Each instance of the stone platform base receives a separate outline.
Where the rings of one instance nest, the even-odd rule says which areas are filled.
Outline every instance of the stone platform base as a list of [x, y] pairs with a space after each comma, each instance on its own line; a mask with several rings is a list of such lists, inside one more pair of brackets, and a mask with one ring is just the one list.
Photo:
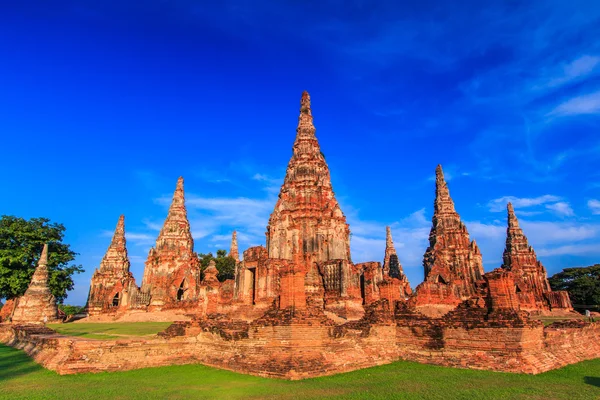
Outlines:
[[175, 323], [159, 336], [151, 339], [96, 340], [62, 336], [47, 328], [36, 326], [0, 325], [0, 341], [24, 350], [43, 366], [61, 374], [70, 374], [86, 372], [117, 371], [159, 366], [198, 363], [248, 374], [285, 379], [300, 379], [334, 374], [392, 362], [401, 359], [433, 364], [456, 367], [536, 374], [588, 359], [600, 357], [600, 323], [587, 323], [580, 321], [557, 323], [544, 327], [540, 324], [518, 328], [502, 327], [468, 327], [445, 326], [434, 322], [402, 324], [380, 324], [350, 323], [342, 325], [328, 325], [315, 320], [293, 321], [286, 325], [250, 324], [243, 322], [203, 321]]

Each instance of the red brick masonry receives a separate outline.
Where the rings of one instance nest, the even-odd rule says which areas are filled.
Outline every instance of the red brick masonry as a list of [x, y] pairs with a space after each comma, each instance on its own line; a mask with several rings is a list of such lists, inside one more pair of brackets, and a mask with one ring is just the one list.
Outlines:
[[153, 339], [97, 340], [60, 336], [50, 329], [39, 326], [15, 325], [0, 325], [0, 341], [24, 350], [43, 366], [61, 374], [88, 372], [117, 371], [160, 366], [197, 363], [254, 375], [290, 379], [299, 379], [333, 374], [392, 362], [401, 359], [455, 367], [535, 374], [600, 356], [600, 324], [577, 321], [553, 324], [546, 327], [536, 322], [526, 322], [521, 326], [510, 327], [491, 321], [472, 324], [417, 316], [396, 316], [397, 321], [374, 316], [374, 324], [364, 320], [337, 326], [326, 324], [312, 316], [288, 318], [275, 317], [286, 322], [273, 323], [267, 319], [248, 323], [214, 319], [175, 323], [160, 336]]

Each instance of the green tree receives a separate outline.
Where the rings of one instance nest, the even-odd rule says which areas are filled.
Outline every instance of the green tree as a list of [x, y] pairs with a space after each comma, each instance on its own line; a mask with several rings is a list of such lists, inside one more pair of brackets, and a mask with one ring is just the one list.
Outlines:
[[552, 290], [567, 290], [573, 304], [582, 305], [600, 305], [600, 263], [586, 268], [567, 268], [551, 277], [549, 281]]
[[59, 306], [58, 304], [58, 308], [65, 313], [65, 315], [69, 316], [77, 314], [82, 311], [85, 307], [69, 305], [60, 304]]
[[217, 251], [217, 255], [215, 258], [211, 252], [206, 254], [200, 253], [198, 255], [201, 265], [202, 271], [207, 268], [211, 260], [215, 260], [216, 267], [219, 272], [217, 278], [222, 282], [228, 279], [233, 279], [235, 274], [235, 268], [236, 262], [234, 258], [227, 255], [227, 251], [221, 249]]
[[68, 265], [78, 254], [71, 250], [69, 245], [63, 242], [65, 228], [63, 224], [52, 223], [46, 218], [32, 218], [27, 220], [13, 216], [3, 215], [0, 219], [0, 298], [10, 299], [23, 295], [29, 284], [38, 262], [44, 243], [48, 243], [49, 249], [48, 259], [49, 279], [49, 284], [51, 291], [59, 303], [62, 303], [67, 296], [67, 292], [73, 288], [74, 284], [72, 277], [75, 273], [83, 273], [83, 268], [79, 265]]

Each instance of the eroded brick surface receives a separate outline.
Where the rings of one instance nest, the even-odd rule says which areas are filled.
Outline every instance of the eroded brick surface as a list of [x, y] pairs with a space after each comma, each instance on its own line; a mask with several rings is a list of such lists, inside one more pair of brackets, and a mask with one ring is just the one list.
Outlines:
[[200, 279], [200, 264], [197, 255], [194, 251], [194, 244], [186, 211], [184, 195], [184, 183], [183, 178], [179, 178], [168, 213], [167, 217], [156, 241], [155, 247], [151, 248], [146, 262], [141, 292], [147, 294], [149, 298], [149, 309], [183, 308], [191, 307], [198, 297], [198, 290]]
[[95, 271], [91, 280], [90, 289], [87, 304], [87, 310], [90, 316], [106, 313], [114, 313], [127, 310], [129, 306], [131, 292], [137, 291], [135, 280], [130, 270], [130, 263], [127, 252], [125, 234], [125, 223], [123, 214], [119, 219], [111, 242], [108, 249], [101, 262], [99, 268]]
[[54, 296], [52, 294], [48, 285], [48, 245], [45, 243], [36, 269], [33, 275], [29, 286], [24, 295], [18, 298], [11, 318], [13, 323], [20, 324], [40, 324], [58, 322], [58, 310]]
[[540, 311], [554, 309], [572, 309], [570, 300], [566, 292], [552, 292], [547, 277], [546, 269], [538, 259], [534, 250], [530, 245], [520, 226], [511, 203], [507, 203], [508, 219], [506, 246], [503, 255], [503, 268], [514, 273], [517, 293], [522, 308], [532, 311]]
[[434, 204], [434, 211], [429, 239], [430, 244], [425, 253], [423, 262], [425, 273], [425, 281], [417, 287], [415, 301], [416, 306], [443, 305], [450, 307], [455, 306], [472, 295], [476, 292], [477, 282], [483, 276], [483, 265], [480, 251], [475, 242], [470, 240], [467, 229], [455, 209], [441, 166], [436, 167], [436, 194]]

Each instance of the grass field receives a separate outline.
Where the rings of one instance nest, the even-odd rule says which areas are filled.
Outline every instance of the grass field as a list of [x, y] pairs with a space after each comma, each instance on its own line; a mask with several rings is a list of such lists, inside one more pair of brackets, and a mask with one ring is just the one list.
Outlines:
[[65, 335], [89, 338], [98, 339], [114, 339], [135, 336], [151, 336], [167, 328], [172, 322], [140, 322], [128, 323], [121, 322], [117, 323], [78, 323], [56, 324], [49, 324], [48, 327], [60, 333]]
[[[569, 318], [559, 317], [551, 317], [541, 316], [534, 318], [541, 320], [544, 324], [544, 326], [547, 326], [555, 322], [559, 321], [563, 321], [573, 319], [578, 319], [586, 321], [589, 319], [583, 316], [582, 316], [574, 318], [573, 317]], [[595, 322], [599, 320], [598, 318], [591, 319]]]
[[161, 399], [257, 399], [268, 398], [280, 400], [322, 398], [353, 399], [558, 399], [600, 399], [600, 359], [580, 363], [536, 376], [468, 370], [463, 370], [406, 362], [400, 362], [339, 375], [293, 382], [260, 378], [198, 365], [164, 367], [122, 372], [60, 376], [37, 365], [21, 351], [0, 344], [0, 399], [121, 399], [126, 400], [156, 398]]

